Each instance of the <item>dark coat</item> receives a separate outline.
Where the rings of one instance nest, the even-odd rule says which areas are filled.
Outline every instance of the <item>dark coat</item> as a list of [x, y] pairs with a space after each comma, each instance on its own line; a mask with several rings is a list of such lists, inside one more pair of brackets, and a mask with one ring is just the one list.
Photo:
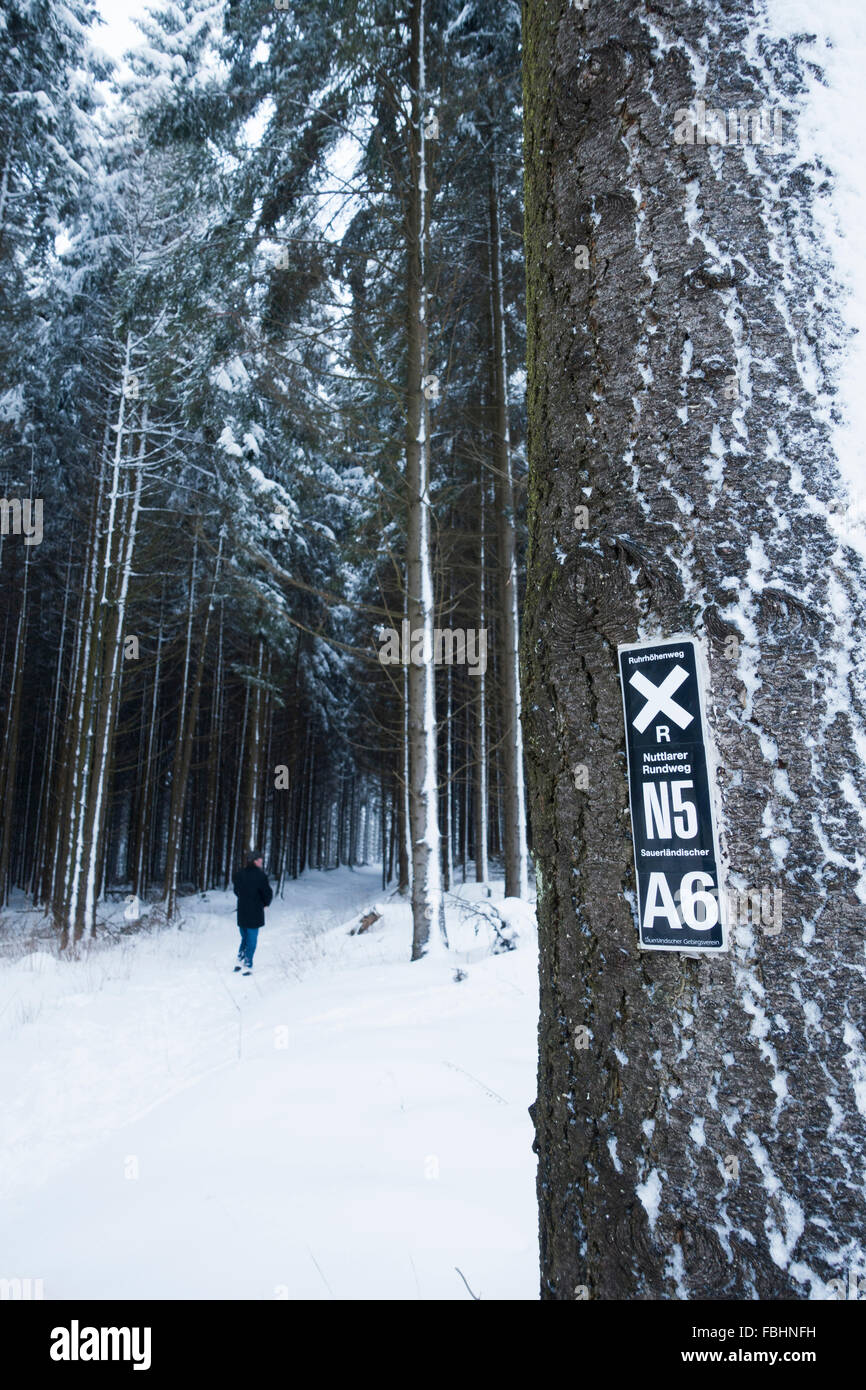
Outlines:
[[263, 870], [253, 863], [233, 874], [233, 887], [237, 900], [237, 923], [239, 927], [251, 928], [264, 926], [264, 908], [272, 902], [273, 894], [268, 879]]

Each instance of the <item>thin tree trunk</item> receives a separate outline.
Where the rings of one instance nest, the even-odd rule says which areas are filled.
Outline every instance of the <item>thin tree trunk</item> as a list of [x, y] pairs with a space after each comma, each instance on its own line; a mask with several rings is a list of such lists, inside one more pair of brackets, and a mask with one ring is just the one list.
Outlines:
[[158, 704], [164, 634], [163, 594], [163, 601], [160, 606], [160, 614], [150, 711], [147, 732], [147, 744], [143, 762], [143, 778], [140, 796], [140, 812], [137, 830], [133, 876], [133, 894], [144, 896], [148, 886], [150, 857], [148, 851], [151, 841], [153, 789], [155, 764], [155, 748], [157, 733]]
[[247, 727], [246, 772], [243, 801], [244, 813], [242, 850], [245, 855], [258, 846], [261, 819], [263, 690], [264, 668], [264, 639], [260, 634], [256, 640], [256, 674], [250, 690], [249, 707], [249, 716]]
[[147, 434], [148, 413], [146, 403], [142, 412], [138, 456], [133, 464], [134, 480], [132, 493], [124, 499], [118, 532], [117, 575], [113, 583], [111, 541], [115, 527], [115, 509], [120, 498], [122, 470], [115, 466], [110, 497], [110, 517], [101, 602], [109, 611], [105, 627], [105, 645], [102, 655], [104, 674], [101, 688], [92, 784], [85, 827], [86, 874], [83, 908], [75, 922], [76, 935], [81, 932], [94, 933], [96, 904], [102, 885], [108, 806], [116, 716], [119, 708], [125, 613], [139, 518]]
[[224, 869], [224, 888], [228, 888], [228, 882], [231, 876], [231, 865], [238, 855], [238, 828], [241, 805], [241, 791], [243, 783], [244, 755], [246, 744], [246, 734], [249, 716], [250, 698], [249, 682], [245, 682], [244, 713], [240, 737], [237, 746], [237, 773], [234, 792], [231, 828]]
[[[477, 882], [487, 886], [489, 878], [488, 851], [488, 812], [489, 798], [488, 775], [488, 741], [486, 712], [487, 692], [487, 673], [479, 668], [475, 681], [475, 732], [474, 781], [475, 797], [474, 832], [475, 877]], [[486, 572], [486, 515], [485, 498], [486, 490], [483, 474], [479, 481], [480, 505], [479, 509], [480, 521], [478, 577], [478, 624], [480, 630], [486, 630], [487, 621]]]
[[502, 710], [501, 753], [502, 776], [503, 848], [506, 897], [528, 897], [527, 845], [519, 664], [519, 637], [515, 519], [508, 400], [508, 379], [504, 315], [502, 254], [497, 170], [492, 160], [489, 181], [491, 295], [493, 352], [493, 451], [499, 594], [497, 629], [500, 641], [499, 684]]
[[405, 665], [402, 670], [402, 694], [401, 711], [402, 715], [401, 762], [401, 774], [399, 790], [399, 806], [398, 891], [404, 895], [409, 893], [411, 882], [411, 861], [409, 853], [409, 745], [408, 722], [408, 674]]
[[423, 635], [423, 660], [408, 666], [409, 793], [412, 864], [413, 961], [425, 956], [433, 947], [446, 941], [441, 881], [437, 773], [434, 648], [433, 644], [434, 606], [431, 537], [429, 413], [424, 381], [429, 376], [426, 265], [428, 245], [428, 156], [425, 128], [426, 107], [425, 0], [412, 0], [409, 8], [411, 115], [409, 131], [410, 175], [406, 221], [407, 255], [407, 372], [406, 485], [408, 509], [407, 542], [407, 602], [410, 633]]
[[41, 833], [37, 835], [37, 853], [31, 885], [31, 891], [37, 903], [50, 901], [50, 884], [47, 880], [46, 855], [52, 843], [50, 808], [52, 800], [56, 799], [56, 789], [63, 770], [56, 759], [60, 726], [62, 675], [68, 657], [66, 652], [69, 603], [72, 580], [73, 545], [70, 541], [67, 564], [63, 606], [49, 721], [48, 743], [41, 790], [38, 824]]
[[0, 907], [8, 904], [10, 862], [15, 820], [15, 802], [20, 736], [29, 593], [30, 547], [25, 550], [23, 565], [23, 580], [12, 660], [12, 679], [4, 738], [2, 809], [2, 831], [0, 835]]
[[210, 629], [222, 558], [223, 536], [221, 532], [209, 599], [204, 618], [197, 666], [191, 689], [188, 713], [186, 706], [195, 587], [197, 546], [194, 551], [181, 703], [178, 719], [178, 733], [172, 779], [172, 794], [169, 818], [169, 834], [165, 875], [166, 914], [169, 919], [175, 917], [177, 906], [178, 869], [180, 861], [184, 814], [189, 773], [195, 739]]

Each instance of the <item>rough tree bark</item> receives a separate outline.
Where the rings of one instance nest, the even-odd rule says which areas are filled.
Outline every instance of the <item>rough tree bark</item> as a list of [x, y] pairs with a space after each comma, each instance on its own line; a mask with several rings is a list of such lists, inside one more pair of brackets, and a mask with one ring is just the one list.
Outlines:
[[[864, 746], [863, 669], [854, 634], [862, 616], [862, 566], [846, 546], [831, 506], [838, 486], [827, 419], [830, 316], [834, 288], [809, 211], [819, 176], [803, 174], [793, 130], [804, 73], [795, 45], [762, 43], [758, 4], [671, 1], [664, 8], [618, 0], [576, 8], [565, 0], [530, 0], [525, 4], [529, 407], [531, 490], [529, 590], [524, 622], [525, 721], [539, 893], [541, 1015], [537, 1129], [543, 1298], [827, 1298], [830, 1280], [863, 1271], [863, 822], [866, 782], [855, 745]], [[697, 635], [710, 662], [708, 717], [718, 751], [723, 843], [731, 885], [782, 895], [781, 931], [742, 915], [729, 955], [700, 960], [638, 951], [617, 643], [682, 632]], [[781, 147], [677, 142], [677, 114], [703, 96], [708, 108], [784, 110]]]

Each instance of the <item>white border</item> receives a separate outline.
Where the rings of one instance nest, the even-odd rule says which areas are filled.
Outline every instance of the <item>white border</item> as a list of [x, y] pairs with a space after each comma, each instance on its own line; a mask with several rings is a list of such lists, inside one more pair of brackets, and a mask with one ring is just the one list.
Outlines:
[[[674, 952], [694, 958], [714, 957], [728, 952], [730, 948], [727, 907], [726, 877], [720, 851], [716, 817], [717, 798], [715, 782], [716, 758], [706, 713], [705, 686], [708, 682], [708, 665], [703, 648], [698, 638], [687, 633], [617, 645], [617, 676], [620, 684], [627, 763], [628, 797], [631, 825], [638, 923], [637, 927], [638, 947], [640, 951]], [[664, 646], [681, 646], [691, 644], [694, 656], [702, 739], [707, 774], [712, 843], [715, 856], [720, 923], [722, 931], [722, 944], [718, 946], [674, 946], [646, 944], [642, 941], [642, 911], [639, 882], [639, 872], [635, 834], [635, 814], [632, 802], [632, 788], [626, 701], [620, 653]]]

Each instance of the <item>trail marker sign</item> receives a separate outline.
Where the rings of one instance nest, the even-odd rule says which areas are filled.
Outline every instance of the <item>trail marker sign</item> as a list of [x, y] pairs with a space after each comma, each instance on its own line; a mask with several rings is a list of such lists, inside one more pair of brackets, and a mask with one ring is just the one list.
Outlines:
[[727, 927], [719, 867], [720, 863], [708, 766], [699, 652], [694, 638], [681, 637], [668, 640], [621, 645], [618, 649], [626, 735], [630, 803], [640, 919], [639, 938], [642, 950], [727, 951]]

